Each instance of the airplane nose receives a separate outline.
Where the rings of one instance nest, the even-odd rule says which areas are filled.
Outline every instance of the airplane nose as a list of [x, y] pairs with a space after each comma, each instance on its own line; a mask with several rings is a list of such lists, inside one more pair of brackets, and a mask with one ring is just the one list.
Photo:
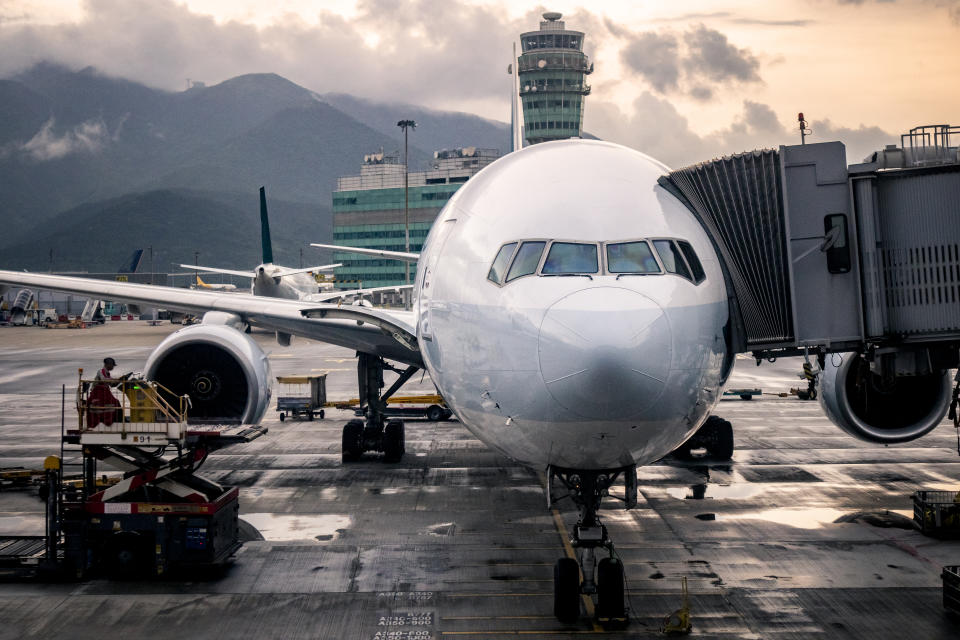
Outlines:
[[633, 290], [614, 287], [596, 287], [578, 291], [560, 299], [547, 310], [539, 334], [539, 363], [542, 376], [550, 393], [558, 403], [573, 413], [591, 420], [617, 420], [636, 416], [654, 404], [662, 392], [669, 372], [672, 352], [672, 337], [668, 319], [663, 310], [654, 300]]

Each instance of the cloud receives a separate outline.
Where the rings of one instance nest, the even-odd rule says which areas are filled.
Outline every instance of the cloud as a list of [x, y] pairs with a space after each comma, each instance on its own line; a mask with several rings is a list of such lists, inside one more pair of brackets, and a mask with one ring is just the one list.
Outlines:
[[717, 82], [737, 81], [744, 82], [760, 82], [758, 59], [747, 49], [738, 48], [731, 44], [725, 35], [702, 24], [683, 36], [689, 52], [683, 63], [691, 72]]
[[705, 101], [713, 98], [720, 87], [733, 84], [762, 82], [759, 72], [760, 62], [749, 49], [735, 47], [723, 33], [700, 24], [679, 37], [672, 31], [634, 33], [615, 25], [608, 25], [611, 34], [626, 42], [620, 53], [621, 61], [626, 68], [642, 78], [656, 91], [663, 94], [684, 91], [696, 100]]
[[361, 0], [350, 20], [331, 11], [318, 10], [315, 21], [308, 23], [293, 15], [263, 27], [231, 21], [217, 23], [213, 17], [191, 12], [187, 6], [172, 0], [86, 0], [81, 21], [53, 25], [0, 23], [0, 76], [9, 76], [46, 59], [76, 69], [90, 65], [109, 75], [135, 79], [160, 88], [175, 90], [184, 89], [187, 77], [213, 84], [246, 72], [272, 71], [318, 92], [337, 91], [375, 98], [430, 104], [455, 94], [463, 100], [498, 95], [509, 83], [504, 70], [510, 58], [510, 46], [517, 34], [538, 23], [535, 13], [512, 21], [503, 11], [456, 1], [417, 0], [401, 3], [391, 0]]
[[[615, 105], [607, 102], [592, 102], [585, 111], [586, 129], [601, 138], [629, 146], [648, 154], [676, 168], [716, 157], [762, 148], [775, 148], [783, 144], [796, 144], [800, 142], [798, 134], [794, 130], [784, 126], [778, 114], [768, 105], [748, 100], [742, 102], [742, 111], [729, 125], [707, 134], [700, 135], [692, 130], [689, 121], [666, 99], [645, 91], [633, 104], [631, 113], [625, 113]], [[825, 142], [838, 140], [846, 144], [848, 163], [858, 162], [869, 153], [899, 139], [877, 127], [860, 125], [856, 128], [837, 126], [828, 121], [816, 121], [811, 123], [813, 134], [807, 142]]]
[[47, 161], [61, 158], [73, 153], [86, 152], [91, 153], [99, 151], [111, 138], [104, 122], [99, 119], [83, 122], [61, 136], [54, 133], [55, 120], [51, 117], [32, 138], [21, 147], [21, 151], [37, 161]]
[[634, 35], [621, 53], [621, 60], [626, 66], [646, 79], [656, 90], [663, 92], [677, 88], [680, 73], [679, 54], [679, 45], [676, 37], [671, 34], [659, 34], [652, 31]]

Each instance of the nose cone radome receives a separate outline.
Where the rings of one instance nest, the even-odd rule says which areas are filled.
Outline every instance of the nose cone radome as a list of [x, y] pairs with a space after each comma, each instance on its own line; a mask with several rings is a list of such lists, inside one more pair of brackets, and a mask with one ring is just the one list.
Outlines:
[[669, 322], [661, 307], [647, 296], [625, 288], [597, 287], [579, 291], [562, 298], [547, 310], [539, 334], [539, 365], [546, 387], [556, 401], [571, 412], [590, 420], [618, 420], [637, 416], [653, 405], [662, 393], [670, 369], [672, 344]]

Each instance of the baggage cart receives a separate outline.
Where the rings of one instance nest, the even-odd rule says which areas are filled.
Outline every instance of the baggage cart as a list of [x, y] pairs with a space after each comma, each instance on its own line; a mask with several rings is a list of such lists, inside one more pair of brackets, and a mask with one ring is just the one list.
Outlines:
[[960, 537], [960, 491], [941, 491], [919, 490], [913, 495], [914, 511], [914, 523], [924, 535], [942, 538], [955, 538]]
[[324, 406], [326, 402], [326, 373], [317, 375], [300, 375], [276, 376], [279, 387], [276, 409], [279, 413], [280, 420], [284, 421], [288, 415], [295, 419], [303, 419], [312, 420], [316, 417], [325, 418]]
[[954, 616], [960, 616], [960, 565], [944, 566], [942, 571], [943, 589], [943, 608], [950, 614]]

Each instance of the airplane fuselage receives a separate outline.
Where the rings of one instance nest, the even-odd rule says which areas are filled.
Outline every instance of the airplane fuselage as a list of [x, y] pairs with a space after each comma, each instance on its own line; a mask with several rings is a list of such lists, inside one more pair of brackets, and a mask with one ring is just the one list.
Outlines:
[[[702, 424], [720, 397], [727, 348], [723, 336], [728, 314], [727, 297], [718, 260], [708, 237], [690, 212], [656, 181], [668, 168], [637, 152], [609, 143], [572, 140], [539, 144], [508, 156], [480, 172], [458, 191], [436, 219], [420, 258], [414, 292], [418, 341], [429, 373], [451, 408], [478, 438], [522, 463], [580, 469], [607, 469], [652, 462], [676, 448]], [[689, 243], [703, 267], [699, 277], [668, 272], [682, 258], [658, 253], [657, 247], [679, 249], [678, 241]], [[648, 266], [625, 272], [620, 255], [649, 247]], [[497, 277], [491, 270], [500, 251], [515, 256]], [[556, 259], [566, 253], [583, 262], [565, 270]], [[526, 261], [516, 272], [532, 274], [510, 277], [505, 268]]]
[[270, 263], [259, 265], [255, 270], [255, 275], [251, 284], [251, 293], [258, 296], [298, 300], [310, 295], [318, 293], [320, 288], [313, 276], [308, 273], [299, 273], [283, 275], [282, 270]]

